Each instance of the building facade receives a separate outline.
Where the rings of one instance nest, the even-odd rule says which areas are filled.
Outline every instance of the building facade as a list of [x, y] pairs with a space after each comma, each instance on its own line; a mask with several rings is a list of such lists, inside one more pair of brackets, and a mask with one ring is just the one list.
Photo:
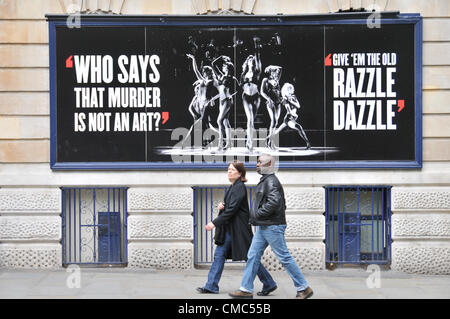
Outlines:
[[[49, 31], [45, 14], [72, 14], [76, 22], [77, 11], [87, 14], [147, 15], [194, 15], [199, 14], [282, 15], [324, 14], [361, 6], [361, 1], [184, 0], [103, 0], [87, 1], [49, 0], [12, 0], [0, 2], [0, 268], [59, 268], [72, 263], [91, 263], [97, 266], [116, 264], [131, 268], [188, 269], [210, 262], [213, 247], [211, 236], [200, 231], [212, 212], [228, 182], [224, 171], [211, 169], [191, 170], [89, 170], [54, 170], [50, 167], [51, 155], [51, 130], [49, 52]], [[277, 174], [285, 189], [288, 227], [286, 234], [289, 247], [301, 268], [315, 270], [333, 266], [340, 261], [364, 264], [363, 245], [373, 246], [367, 251], [381, 255], [380, 259], [393, 270], [427, 274], [450, 274], [450, 53], [450, 6], [447, 0], [362, 1], [366, 8], [405, 13], [419, 13], [423, 19], [422, 149], [423, 163], [421, 168], [306, 168], [291, 170], [280, 169]], [[342, 207], [350, 208], [358, 205], [358, 222], [339, 221], [340, 211], [334, 212], [334, 202], [345, 190], [353, 199]], [[270, 270], [283, 269], [269, 248], [262, 259]], [[248, 185], [256, 185], [259, 177], [249, 166]], [[361, 227], [355, 232], [352, 227], [371, 224], [372, 233], [363, 235]], [[94, 224], [86, 225], [83, 214], [94, 214]], [[358, 244], [347, 246], [344, 242], [355, 240], [349, 233], [358, 233]], [[370, 205], [365, 215], [359, 205], [364, 199]], [[333, 259], [351, 255], [356, 248], [358, 258]], [[380, 208], [374, 221], [374, 206]], [[347, 236], [340, 237], [339, 226]]]

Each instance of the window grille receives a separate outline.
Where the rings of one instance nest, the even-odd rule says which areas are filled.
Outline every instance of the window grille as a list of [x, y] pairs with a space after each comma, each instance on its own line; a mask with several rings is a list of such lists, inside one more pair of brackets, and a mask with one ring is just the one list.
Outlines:
[[62, 232], [63, 266], [71, 264], [98, 265], [125, 265], [127, 261], [127, 188], [122, 187], [106, 188], [70, 188], [62, 187]]
[[331, 186], [325, 187], [326, 191], [326, 262], [328, 268], [332, 268], [339, 264], [379, 264], [390, 265], [391, 259], [391, 186]]

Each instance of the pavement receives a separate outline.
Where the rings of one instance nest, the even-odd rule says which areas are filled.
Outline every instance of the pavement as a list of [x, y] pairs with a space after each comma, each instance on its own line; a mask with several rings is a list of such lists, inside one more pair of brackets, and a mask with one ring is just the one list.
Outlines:
[[[50, 270], [22, 270], [0, 269], [0, 299], [159, 299], [229, 299], [228, 292], [239, 288], [243, 269], [225, 268], [220, 283], [220, 294], [198, 294], [194, 288], [205, 285], [209, 269], [176, 270], [156, 270], [150, 269], [138, 270], [119, 268], [71, 268], [66, 269]], [[314, 292], [313, 299], [450, 299], [450, 275], [422, 275], [401, 273], [390, 270], [373, 271], [362, 269], [338, 269], [333, 270], [303, 271], [305, 277]], [[279, 288], [267, 297], [260, 297], [255, 295], [255, 299], [292, 299], [295, 295], [295, 291], [292, 281], [287, 273], [283, 271], [271, 272]], [[256, 278], [255, 283], [255, 291], [259, 291], [262, 285]]]

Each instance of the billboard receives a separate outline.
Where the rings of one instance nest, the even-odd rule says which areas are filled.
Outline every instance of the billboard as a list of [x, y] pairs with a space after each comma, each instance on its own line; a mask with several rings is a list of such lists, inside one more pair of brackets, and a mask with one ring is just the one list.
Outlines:
[[421, 16], [392, 13], [379, 16], [378, 25], [369, 25], [369, 14], [338, 14], [319, 16], [224, 17], [82, 16], [79, 27], [68, 27], [67, 16], [48, 16], [50, 36], [51, 122], [51, 168], [56, 169], [94, 169], [223, 168], [232, 158], [254, 163], [258, 154], [267, 153], [276, 156], [283, 168], [387, 168], [419, 168], [422, 161], [421, 102]]

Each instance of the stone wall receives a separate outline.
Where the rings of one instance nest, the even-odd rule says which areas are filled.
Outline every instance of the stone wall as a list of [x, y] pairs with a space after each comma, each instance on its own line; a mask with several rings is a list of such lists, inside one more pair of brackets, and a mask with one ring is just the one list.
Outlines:
[[[48, 26], [44, 16], [48, 13], [59, 14], [72, 12], [82, 1], [74, 0], [15, 0], [0, 2], [0, 267], [29, 268], [58, 268], [62, 265], [61, 230], [61, 186], [128, 186], [129, 217], [128, 222], [128, 266], [132, 268], [177, 268], [184, 269], [193, 267], [193, 250], [192, 185], [210, 186], [227, 185], [224, 172], [206, 171], [189, 172], [119, 171], [110, 172], [68, 171], [52, 172], [49, 167], [50, 146]], [[424, 17], [423, 70], [423, 170], [316, 170], [282, 171], [277, 174], [285, 187], [288, 205], [286, 235], [289, 247], [300, 266], [307, 269], [323, 269], [325, 265], [324, 185], [392, 185], [392, 235], [394, 240], [392, 248], [392, 270], [433, 274], [450, 274], [450, 125], [450, 90], [450, 3], [446, 0], [393, 0], [374, 2], [382, 9], [405, 12], [419, 12]], [[140, 14], [215, 14], [219, 13], [250, 14], [315, 14], [338, 10], [338, 1], [241, 0], [84, 0], [82, 10], [87, 13]], [[280, 265], [268, 249], [262, 260], [271, 270], [280, 269]], [[257, 183], [258, 176], [249, 168], [249, 186]], [[339, 1], [344, 10], [359, 1]]]

